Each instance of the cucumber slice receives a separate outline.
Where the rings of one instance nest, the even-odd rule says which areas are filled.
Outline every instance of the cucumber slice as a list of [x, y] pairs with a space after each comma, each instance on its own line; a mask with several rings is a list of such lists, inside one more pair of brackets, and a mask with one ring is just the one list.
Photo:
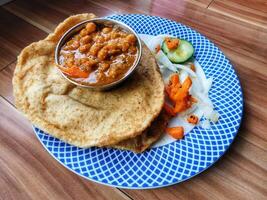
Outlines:
[[185, 40], [181, 40], [180, 38], [180, 42], [179, 45], [176, 49], [172, 50], [168, 49], [166, 42], [164, 41], [161, 48], [162, 50], [167, 56], [171, 62], [176, 63], [182, 63], [188, 60], [192, 57], [194, 53], [194, 49], [191, 43]]
[[169, 50], [165, 41], [163, 41], [161, 48], [163, 52], [167, 55], [170, 50]]

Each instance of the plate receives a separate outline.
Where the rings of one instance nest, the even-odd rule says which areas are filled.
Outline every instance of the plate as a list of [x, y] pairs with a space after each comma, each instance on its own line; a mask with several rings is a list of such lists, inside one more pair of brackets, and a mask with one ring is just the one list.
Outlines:
[[207, 77], [213, 77], [213, 85], [209, 92], [209, 96], [220, 115], [220, 119], [217, 123], [212, 125], [210, 129], [203, 129], [197, 126], [181, 140], [171, 142], [156, 146], [149, 150], [141, 154], [136, 154], [132, 152], [105, 148], [96, 148], [96, 147], [84, 149], [70, 145], [51, 136], [36, 127], [33, 127], [36, 134], [40, 141], [49, 153], [58, 161], [70, 170], [83, 177], [92, 181], [107, 185], [121, 188], [136, 189], [145, 189], [162, 187], [178, 183], [193, 177], [211, 166], [226, 152], [236, 135], [241, 122], [243, 110], [243, 98], [240, 83], [237, 74], [229, 61], [224, 55], [221, 50], [201, 34], [186, 26], [176, 22], [158, 17], [135, 14], [127, 15], [115, 15], [107, 17], [123, 22], [131, 27], [139, 34], [155, 35], [164, 34], [168, 34], [173, 35], [191, 42], [195, 48], [195, 52], [194, 57], [203, 68]]

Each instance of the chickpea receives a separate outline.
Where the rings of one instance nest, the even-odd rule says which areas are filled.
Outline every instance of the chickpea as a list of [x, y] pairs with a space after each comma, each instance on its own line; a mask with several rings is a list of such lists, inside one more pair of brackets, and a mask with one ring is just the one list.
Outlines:
[[117, 66], [117, 69], [121, 71], [124, 69], [125, 69], [125, 65], [121, 63], [120, 62]]
[[80, 45], [79, 50], [82, 54], [83, 53], [87, 52], [90, 48], [92, 46], [90, 44], [86, 44], [81, 46]]
[[88, 58], [88, 62], [89, 61], [91, 66], [93, 66], [97, 64], [98, 62], [96, 59]]
[[107, 50], [109, 50], [113, 44], [113, 43], [110, 42], [103, 47], [104, 48]]
[[117, 31], [113, 31], [110, 33], [111, 39], [115, 39], [121, 36], [120, 35]]
[[96, 56], [98, 52], [103, 46], [103, 44], [95, 43], [90, 49], [90, 54], [93, 54], [91, 55]]
[[110, 66], [108, 63], [100, 63], [99, 66], [98, 70], [101, 72], [103, 72], [107, 70]]
[[122, 64], [113, 64], [110, 68], [108, 72], [108, 76], [114, 79], [114, 78], [118, 77], [119, 74], [123, 73], [123, 69]]
[[71, 45], [73, 49], [74, 50], [78, 48], [79, 48], [80, 45], [78, 41], [74, 41], [72, 45]]
[[74, 59], [74, 53], [65, 53], [67, 54], [63, 54], [64, 59], [67, 59], [65, 60], [70, 59]]
[[75, 49], [79, 48], [79, 42], [77, 41], [70, 40], [73, 41], [71, 43], [67, 43], [67, 45], [62, 49], [67, 50], [77, 50]]
[[117, 46], [116, 42], [112, 41], [113, 42], [109, 42], [105, 47], [106, 48], [109, 50], [111, 50], [117, 48]]
[[135, 54], [137, 52], [137, 48], [135, 46], [131, 46], [129, 49], [129, 51], [130, 53]]
[[117, 74], [116, 72], [116, 68], [114, 67], [110, 68], [110, 69], [108, 73], [108, 76], [114, 78], [116, 78]]
[[80, 58], [79, 61], [80, 64], [82, 64], [88, 61], [88, 58], [86, 57], [82, 58]]
[[81, 37], [83, 37], [89, 34], [88, 30], [84, 28], [84, 29], [81, 30], [79, 34], [80, 34]]
[[91, 71], [92, 69], [92, 64], [88, 61], [84, 62], [82, 65], [83, 69], [87, 71]]
[[89, 34], [95, 31], [96, 30], [96, 26], [93, 22], [89, 22], [86, 26], [87, 27], [85, 27], [88, 32], [88, 34]]
[[131, 44], [134, 44], [136, 41], [136, 37], [132, 34], [128, 34], [130, 35], [126, 36], [125, 40]]
[[125, 63], [133, 63], [135, 59], [135, 57], [133, 56], [129, 56], [127, 57], [126, 58]]
[[105, 42], [106, 41], [109, 41], [111, 39], [111, 35], [110, 34], [106, 34], [104, 37]]
[[102, 31], [105, 35], [106, 34], [112, 31], [112, 28], [110, 27], [106, 27], [102, 29]]
[[120, 46], [122, 51], [125, 52], [129, 49], [130, 45], [128, 42], [125, 41], [121, 43]]
[[123, 38], [125, 38], [128, 34], [124, 32], [120, 32], [120, 36]]
[[99, 32], [96, 33], [91, 35], [93, 35], [92, 39], [93, 37], [93, 41], [95, 41], [96, 42], [99, 38], [100, 37], [102, 36], [99, 34]]
[[75, 64], [79, 66], [80, 64], [81, 66], [81, 60], [79, 59], [75, 59]]
[[74, 40], [79, 41], [81, 38], [81, 36], [79, 35], [75, 35], [73, 38]]
[[94, 32], [89, 35], [91, 36], [93, 41], [95, 41], [95, 37], [99, 35], [97, 32]]
[[109, 56], [110, 55], [112, 55], [116, 54], [121, 53], [121, 50], [117, 48], [115, 48], [108, 51]]
[[105, 38], [103, 36], [99, 35], [95, 37], [94, 41], [98, 43], [102, 43], [105, 42]]
[[68, 46], [69, 46], [73, 44], [74, 40], [72, 39], [65, 44]]
[[104, 80], [106, 76], [104, 72], [98, 71], [97, 75], [97, 79], [98, 81], [101, 80], [103, 81]]
[[93, 66], [97, 64], [97, 61], [89, 58], [87, 57], [85, 58], [83, 58], [79, 59], [79, 66], [84, 70], [90, 72], [92, 71]]
[[74, 58], [69, 58], [71, 59], [67, 59], [65, 62], [65, 63], [68, 67], [72, 67], [75, 63]]
[[92, 39], [89, 35], [87, 35], [85, 36], [80, 39], [80, 43], [82, 44], [86, 44], [90, 42]]
[[106, 50], [108, 55], [111, 55], [121, 52], [121, 48], [120, 50], [119, 45], [114, 42], [112, 42], [108, 43], [105, 47], [104, 45], [103, 50]]
[[108, 50], [107, 52], [106, 48], [102, 48], [98, 53], [97, 55], [98, 59], [102, 61], [105, 60], [108, 55]]

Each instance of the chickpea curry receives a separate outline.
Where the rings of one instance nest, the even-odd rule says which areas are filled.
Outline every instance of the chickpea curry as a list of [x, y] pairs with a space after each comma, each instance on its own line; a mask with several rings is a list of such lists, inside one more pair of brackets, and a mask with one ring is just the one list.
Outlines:
[[137, 39], [134, 34], [128, 33], [120, 28], [115, 26], [107, 26], [100, 24], [96, 24], [90, 21], [86, 26], [68, 40], [62, 47], [60, 51], [59, 63], [60, 63], [59, 67], [62, 72], [74, 81], [84, 85], [104, 85], [119, 80], [124, 76], [134, 63], [137, 57], [138, 50], [137, 47]]

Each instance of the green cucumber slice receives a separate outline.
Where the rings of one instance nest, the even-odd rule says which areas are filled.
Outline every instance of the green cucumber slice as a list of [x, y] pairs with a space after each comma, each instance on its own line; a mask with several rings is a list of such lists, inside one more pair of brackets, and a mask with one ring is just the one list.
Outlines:
[[166, 42], [164, 41], [161, 48], [162, 50], [167, 56], [171, 62], [176, 63], [182, 63], [188, 60], [192, 57], [194, 53], [194, 49], [191, 43], [185, 40], [181, 40], [180, 38], [179, 46], [176, 49], [172, 50], [168, 49]]
[[163, 52], [167, 55], [170, 50], [169, 50], [165, 41], [163, 41], [161, 48]]

